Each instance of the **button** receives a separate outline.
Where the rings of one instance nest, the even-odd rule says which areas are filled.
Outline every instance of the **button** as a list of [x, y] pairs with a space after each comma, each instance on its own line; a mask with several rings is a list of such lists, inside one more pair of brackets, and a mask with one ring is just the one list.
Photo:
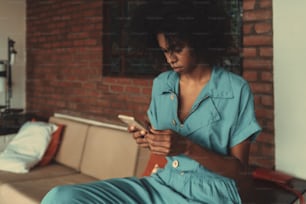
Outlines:
[[176, 125], [177, 124], [175, 120], [172, 120], [172, 123], [175, 127]]
[[176, 168], [180, 165], [179, 164], [178, 160], [174, 160], [172, 163], [172, 167], [175, 168]]
[[182, 177], [184, 174], [183, 170], [180, 174]]
[[181, 123], [180, 128], [183, 128], [184, 126], [184, 124], [182, 124]]
[[174, 94], [171, 94], [170, 97], [171, 100], [174, 100], [175, 96]]

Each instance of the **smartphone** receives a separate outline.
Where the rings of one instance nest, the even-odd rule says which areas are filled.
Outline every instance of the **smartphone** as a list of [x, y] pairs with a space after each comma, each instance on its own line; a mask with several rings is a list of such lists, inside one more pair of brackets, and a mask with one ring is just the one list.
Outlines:
[[119, 113], [118, 117], [120, 120], [129, 126], [134, 126], [139, 129], [141, 130], [145, 130], [148, 129], [143, 126], [145, 125], [143, 125], [134, 118], [135, 117], [120, 114]]

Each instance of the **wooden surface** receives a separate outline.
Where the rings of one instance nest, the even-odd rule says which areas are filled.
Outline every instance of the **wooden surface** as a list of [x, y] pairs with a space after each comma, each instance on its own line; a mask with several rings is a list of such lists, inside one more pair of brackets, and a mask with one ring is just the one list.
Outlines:
[[[288, 191], [273, 183], [267, 181], [255, 180], [254, 181], [255, 189], [256, 193], [255, 191], [254, 201], [249, 203], [264, 204], [293, 204], [299, 198], [293, 194], [294, 193]], [[291, 183], [293, 187], [297, 190], [299, 190], [303, 195], [306, 191], [306, 181], [304, 180], [297, 179], [293, 179]]]

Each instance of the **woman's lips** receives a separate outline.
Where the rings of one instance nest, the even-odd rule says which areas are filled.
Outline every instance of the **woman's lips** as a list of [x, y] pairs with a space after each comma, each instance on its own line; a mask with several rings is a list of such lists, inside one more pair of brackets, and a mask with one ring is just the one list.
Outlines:
[[172, 67], [174, 71], [175, 69], [175, 71], [178, 70], [182, 70], [184, 68], [182, 67]]

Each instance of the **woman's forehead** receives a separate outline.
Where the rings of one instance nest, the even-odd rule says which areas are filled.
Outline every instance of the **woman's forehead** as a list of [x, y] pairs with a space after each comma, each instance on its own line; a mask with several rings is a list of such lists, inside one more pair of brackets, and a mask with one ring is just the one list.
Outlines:
[[177, 35], [172, 34], [158, 33], [157, 35], [157, 39], [160, 46], [160, 47], [169, 49], [177, 47], [183, 47], [187, 45], [188, 45], [187, 41], [179, 38]]

